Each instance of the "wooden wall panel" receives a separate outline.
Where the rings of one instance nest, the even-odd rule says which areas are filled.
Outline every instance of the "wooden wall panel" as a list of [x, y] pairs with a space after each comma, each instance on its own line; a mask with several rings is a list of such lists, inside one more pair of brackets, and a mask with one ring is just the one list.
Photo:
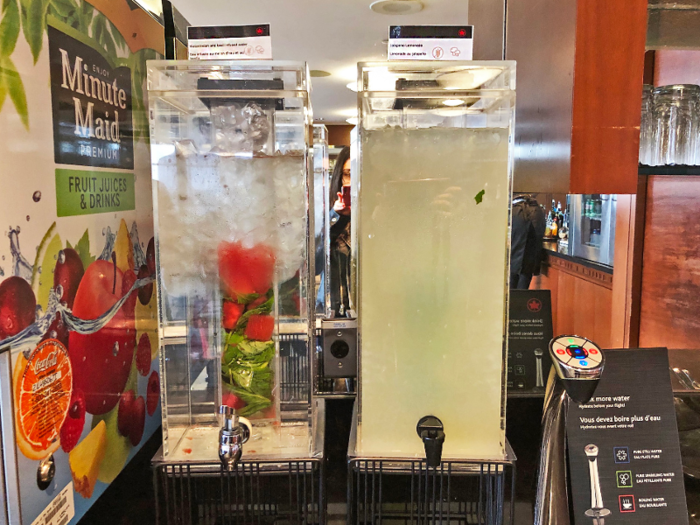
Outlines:
[[647, 20], [647, 0], [578, 0], [577, 5], [576, 42], [574, 74], [570, 193], [593, 193], [634, 194], [636, 189], [642, 90]]
[[[575, 334], [587, 337], [604, 347], [612, 347], [611, 329], [612, 317], [612, 286], [607, 275], [606, 281], [600, 281], [596, 278], [578, 273], [586, 269], [574, 263], [550, 256], [548, 264], [544, 266], [542, 275], [533, 279], [531, 289], [550, 289], [552, 297], [553, 327], [555, 335]], [[564, 267], [568, 262], [570, 269]]]
[[641, 306], [639, 336], [639, 346], [644, 347], [663, 346], [680, 349], [697, 348], [700, 332], [700, 177], [684, 176], [655, 176], [648, 177], [641, 291]]
[[616, 223], [615, 232], [614, 273], [612, 293], [611, 346], [615, 348], [628, 348], [631, 334], [633, 276], [634, 264], [633, 258], [634, 254], [636, 195], [617, 195]]

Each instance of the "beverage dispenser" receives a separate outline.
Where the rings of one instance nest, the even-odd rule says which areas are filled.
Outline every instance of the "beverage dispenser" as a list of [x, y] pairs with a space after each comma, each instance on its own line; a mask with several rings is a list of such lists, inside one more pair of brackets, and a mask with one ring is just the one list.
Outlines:
[[163, 421], [163, 457], [165, 461], [222, 461], [231, 468], [242, 455], [256, 458], [309, 456], [318, 447], [312, 431], [319, 413], [311, 408], [310, 361], [314, 323], [314, 243], [312, 207], [313, 197], [312, 142], [308, 71], [305, 64], [288, 62], [180, 61], [152, 61], [148, 66], [154, 212], [160, 330]]
[[489, 460], [505, 458], [505, 387], [504, 376], [507, 336], [510, 215], [515, 91], [515, 64], [511, 62], [390, 62], [359, 64], [359, 177], [353, 181], [353, 252], [357, 283], [360, 354], [359, 404], [355, 453], [364, 457], [426, 458], [428, 466], [437, 466], [443, 458]]

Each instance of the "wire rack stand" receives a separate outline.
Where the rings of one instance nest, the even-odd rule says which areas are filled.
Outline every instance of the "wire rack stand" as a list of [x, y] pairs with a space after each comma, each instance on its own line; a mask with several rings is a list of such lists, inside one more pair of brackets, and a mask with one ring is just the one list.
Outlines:
[[301, 460], [277, 461], [241, 461], [234, 470], [229, 471], [216, 464], [162, 463], [154, 465], [154, 482], [156, 494], [156, 523], [166, 525], [256, 525], [278, 523], [298, 525], [316, 524], [321, 525], [325, 523], [325, 502], [323, 460], [319, 458], [306, 458]]
[[514, 523], [516, 458], [508, 442], [506, 444], [506, 456], [503, 460], [485, 461], [444, 459], [438, 468], [427, 467], [425, 460], [384, 458], [354, 457], [355, 427], [350, 441], [348, 465], [348, 525], [424, 525], [429, 524], [452, 525], [501, 525]]

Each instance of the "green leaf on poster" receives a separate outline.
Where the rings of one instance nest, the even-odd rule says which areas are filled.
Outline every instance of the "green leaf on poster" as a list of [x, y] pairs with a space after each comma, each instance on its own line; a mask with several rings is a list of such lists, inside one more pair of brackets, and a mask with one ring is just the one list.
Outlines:
[[477, 205], [481, 203], [485, 194], [485, 189], [483, 189], [475, 195], [474, 199]]
[[0, 22], [0, 55], [5, 56], [10, 56], [14, 50], [17, 42], [21, 25], [19, 7], [17, 0], [3, 0], [2, 9], [2, 19]]
[[[29, 129], [29, 124], [27, 102], [23, 83], [19, 74], [14, 64], [10, 58], [5, 56], [0, 56], [0, 82], [4, 86], [0, 91], [6, 91], [10, 96], [23, 124], [28, 131]], [[4, 95], [0, 94], [0, 98], [4, 100]]]
[[89, 233], [87, 229], [86, 229], [82, 237], [74, 247], [80, 258], [83, 264], [83, 268], [87, 271], [88, 266], [94, 262], [97, 258], [90, 254], [90, 248]]
[[79, 8], [77, 4], [74, 0], [51, 0], [49, 6], [51, 14], [62, 20], [63, 22], [67, 23], [76, 16], [76, 14]]
[[5, 82], [5, 77], [0, 71], [0, 111], [2, 111], [2, 108], [4, 104], [7, 94], [8, 90], [6, 80]]
[[43, 45], [43, 36], [47, 26], [46, 17], [49, 5], [49, 0], [23, 0], [23, 8], [26, 4], [26, 18], [23, 22], [23, 29], [25, 37], [30, 47], [33, 57], [35, 65], [36, 64]]

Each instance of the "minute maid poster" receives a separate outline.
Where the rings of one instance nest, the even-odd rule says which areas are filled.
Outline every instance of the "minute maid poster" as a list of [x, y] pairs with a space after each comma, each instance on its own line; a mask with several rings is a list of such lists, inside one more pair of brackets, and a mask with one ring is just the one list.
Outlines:
[[3, 0], [0, 24], [0, 306], [0, 352], [10, 352], [12, 369], [0, 382], [11, 383], [12, 401], [3, 399], [0, 414], [12, 414], [13, 432], [3, 432], [3, 458], [9, 482], [6, 486], [10, 523], [63, 525], [77, 522], [160, 424], [156, 321], [156, 295], [152, 286], [155, 268], [146, 92], [145, 60], [163, 55], [164, 37], [161, 25], [129, 0]]

